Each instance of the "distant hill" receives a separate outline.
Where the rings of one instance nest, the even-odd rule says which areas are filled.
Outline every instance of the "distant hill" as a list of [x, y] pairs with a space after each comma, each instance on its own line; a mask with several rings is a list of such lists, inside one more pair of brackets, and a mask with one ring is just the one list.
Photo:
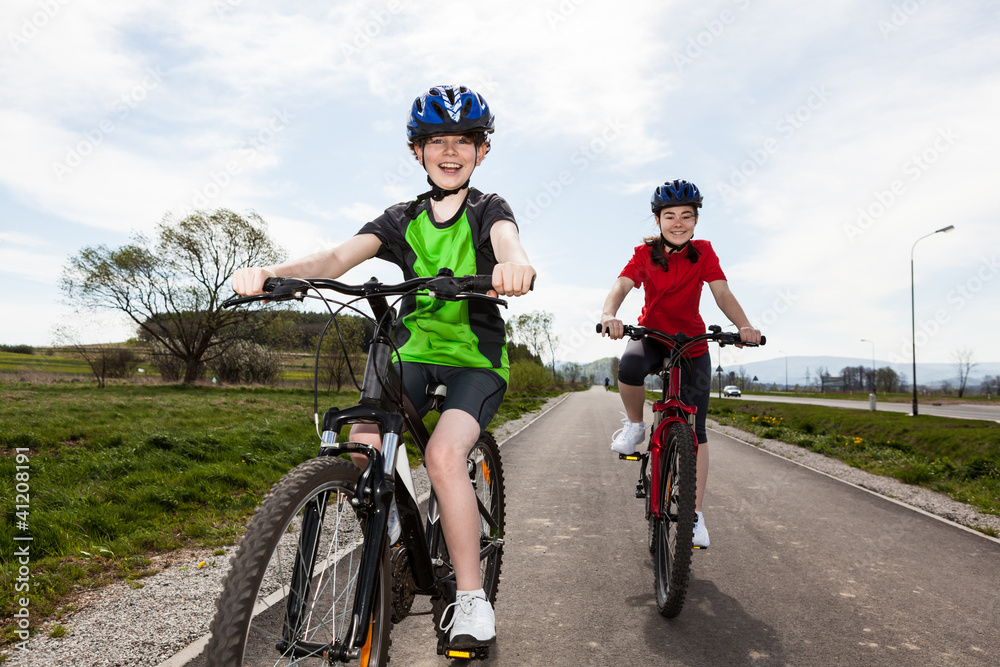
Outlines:
[[[872, 358], [821, 356], [788, 356], [787, 361], [787, 379], [789, 386], [813, 384], [821, 368], [825, 368], [828, 373], [837, 376], [843, 368], [861, 366], [871, 368]], [[756, 376], [761, 383], [784, 386], [786, 378], [786, 361], [784, 357], [768, 360], [736, 365], [724, 368], [726, 372], [737, 371], [742, 367], [750, 377]], [[917, 363], [918, 384], [934, 387], [946, 381], [956, 386], [958, 378], [957, 364], [952, 363]], [[969, 389], [978, 390], [985, 376], [1000, 376], [1000, 362], [979, 362], [971, 370], [968, 382]], [[605, 358], [586, 364], [580, 364], [584, 375], [593, 374], [600, 384], [605, 376], [610, 376], [611, 358]], [[880, 368], [889, 366], [909, 383], [912, 377], [912, 364], [887, 362], [876, 359], [875, 363]], [[558, 362], [559, 367], [565, 362]]]

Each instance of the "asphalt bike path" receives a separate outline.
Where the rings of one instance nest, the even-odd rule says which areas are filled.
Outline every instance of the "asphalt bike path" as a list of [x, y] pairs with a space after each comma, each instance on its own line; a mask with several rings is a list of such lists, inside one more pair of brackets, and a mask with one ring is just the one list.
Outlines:
[[[484, 665], [716, 665], [858, 665], [996, 665], [1000, 647], [1000, 543], [923, 514], [710, 430], [711, 472], [704, 510], [712, 547], [694, 554], [688, 597], [680, 617], [665, 620], [656, 611], [643, 501], [633, 497], [639, 464], [621, 461], [607, 448], [621, 418], [619, 395], [599, 387], [573, 394], [501, 446], [506, 484], [506, 544], [496, 610], [498, 641]], [[444, 666], [450, 662], [437, 654], [431, 616], [414, 614], [392, 629], [390, 663], [399, 667]], [[430, 611], [429, 599], [418, 596], [412, 611]], [[189, 665], [204, 664], [201, 655]]]
[[[712, 541], [711, 549], [695, 553], [687, 602], [678, 619], [664, 619], [656, 612], [642, 501], [633, 497], [638, 464], [619, 461], [608, 449], [611, 433], [619, 427], [619, 395], [597, 388], [572, 395], [501, 447], [507, 490], [506, 548], [497, 605], [498, 643], [486, 665], [995, 665], [1000, 647], [1000, 544], [711, 431], [712, 468], [704, 512]], [[390, 665], [447, 665], [435, 652], [435, 638], [429, 616], [412, 616], [394, 628]]]
[[[965, 419], [987, 420], [1000, 422], [1000, 400], [995, 404], [967, 403], [934, 405], [918, 403], [918, 414], [926, 415]], [[869, 402], [857, 400], [803, 397], [773, 396], [765, 394], [745, 394], [740, 398], [723, 400], [745, 400], [775, 402], [807, 404], [838, 408], [870, 410]], [[876, 410], [908, 414], [912, 412], [912, 403], [893, 403], [876, 400]]]

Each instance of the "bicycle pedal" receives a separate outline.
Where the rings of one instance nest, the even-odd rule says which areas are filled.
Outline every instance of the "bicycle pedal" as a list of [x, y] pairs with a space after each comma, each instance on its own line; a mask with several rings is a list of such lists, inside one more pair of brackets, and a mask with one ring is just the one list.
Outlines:
[[488, 659], [489, 655], [489, 646], [483, 646], [466, 649], [445, 649], [444, 654], [446, 658], [453, 659], [480, 660]]
[[619, 453], [619, 460], [635, 461], [639, 461], [643, 458], [642, 454], [637, 453], [631, 454], [627, 454]]

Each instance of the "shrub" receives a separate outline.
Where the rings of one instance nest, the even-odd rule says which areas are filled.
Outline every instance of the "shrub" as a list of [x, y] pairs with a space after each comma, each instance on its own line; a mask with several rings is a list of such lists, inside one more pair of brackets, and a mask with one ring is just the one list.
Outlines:
[[218, 381], [231, 384], [250, 383], [267, 384], [276, 380], [280, 370], [280, 362], [279, 355], [267, 348], [251, 341], [243, 340], [236, 342], [220, 355], [208, 364]]
[[552, 385], [552, 379], [548, 370], [543, 366], [532, 361], [519, 360], [511, 363], [510, 370], [509, 390], [514, 392], [537, 393], [548, 391]]
[[11, 353], [26, 354], [30, 355], [35, 353], [34, 349], [31, 345], [22, 344], [14, 345], [0, 344], [0, 351]]

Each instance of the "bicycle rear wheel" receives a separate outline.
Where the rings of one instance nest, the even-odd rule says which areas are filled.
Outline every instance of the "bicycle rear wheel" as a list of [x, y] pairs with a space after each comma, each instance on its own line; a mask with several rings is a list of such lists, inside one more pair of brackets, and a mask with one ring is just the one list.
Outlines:
[[[242, 540], [219, 597], [206, 652], [208, 665], [250, 667], [281, 665], [314, 666], [327, 665], [320, 648], [345, 640], [353, 608], [366, 527], [351, 502], [361, 470], [347, 461], [331, 457], [321, 457], [305, 462], [288, 473], [271, 490], [252, 519]], [[378, 667], [388, 663], [391, 583], [387, 548], [381, 562], [368, 638], [360, 659], [361, 667]]]
[[654, 525], [654, 566], [657, 609], [661, 615], [670, 618], [677, 616], [683, 607], [689, 576], [693, 547], [693, 534], [695, 519], [695, 499], [696, 465], [692, 432], [688, 426], [676, 423], [668, 427], [660, 473], [660, 515]]

